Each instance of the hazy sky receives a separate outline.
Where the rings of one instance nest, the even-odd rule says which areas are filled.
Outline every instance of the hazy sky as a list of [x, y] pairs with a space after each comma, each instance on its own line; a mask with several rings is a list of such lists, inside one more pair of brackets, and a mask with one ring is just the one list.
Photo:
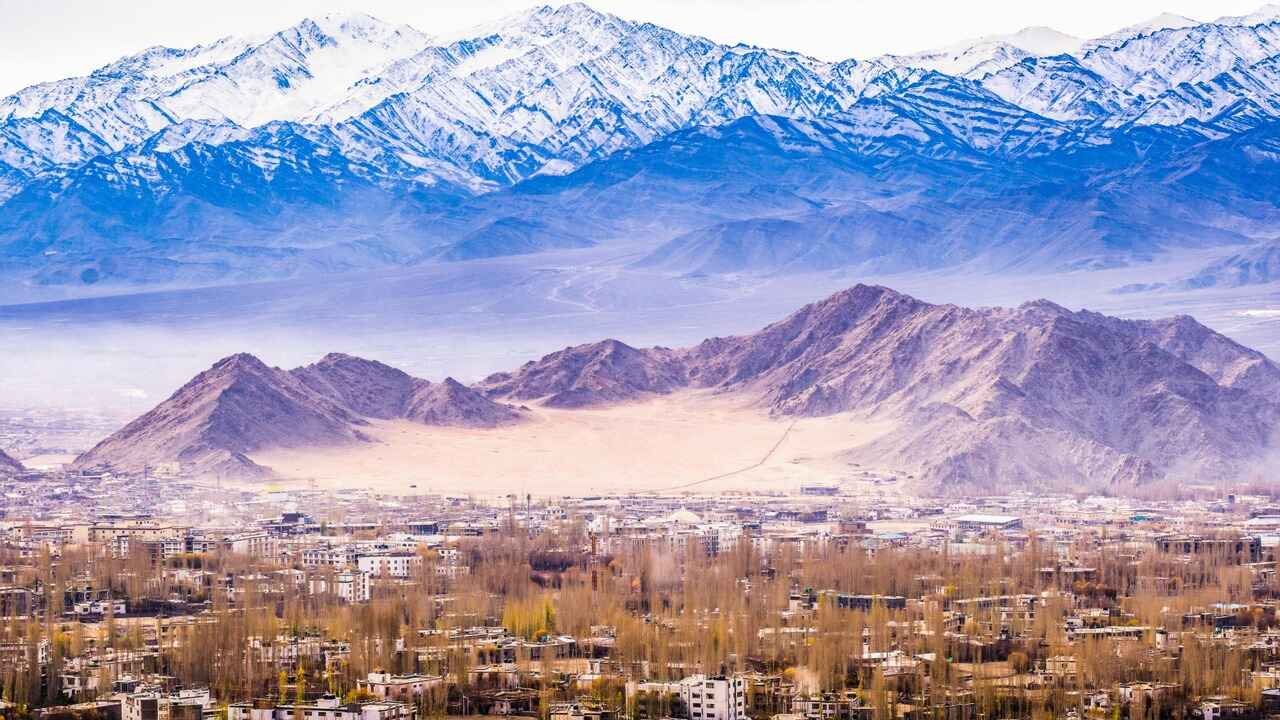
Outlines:
[[[1261, 4], [1257, 0], [627, 0], [593, 0], [592, 6], [632, 19], [649, 20], [680, 31], [700, 34], [721, 42], [743, 42], [796, 50], [827, 59], [865, 57], [886, 52], [909, 52], [988, 34], [1010, 32], [1031, 25], [1046, 25], [1084, 37], [1100, 35], [1167, 11], [1202, 19], [1249, 13]], [[233, 34], [257, 33], [282, 28], [304, 17], [338, 11], [363, 11], [388, 21], [405, 22], [429, 34], [444, 34], [505, 16], [539, 3], [533, 0], [39, 0], [0, 0], [0, 96], [39, 81], [83, 74], [118, 57], [154, 45], [187, 46]]]

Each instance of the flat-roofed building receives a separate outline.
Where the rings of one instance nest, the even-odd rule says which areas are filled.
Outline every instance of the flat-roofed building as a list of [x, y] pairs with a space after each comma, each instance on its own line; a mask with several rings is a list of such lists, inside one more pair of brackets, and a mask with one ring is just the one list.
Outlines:
[[1007, 530], [1018, 529], [1022, 527], [1022, 521], [1019, 517], [1006, 515], [982, 514], [969, 514], [954, 518], [952, 522], [957, 529], [973, 531], [988, 530]]

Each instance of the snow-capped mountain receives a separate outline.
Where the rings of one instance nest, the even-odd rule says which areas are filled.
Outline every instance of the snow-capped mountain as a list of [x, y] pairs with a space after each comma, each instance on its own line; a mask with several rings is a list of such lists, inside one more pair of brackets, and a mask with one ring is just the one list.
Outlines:
[[[156, 47], [112, 63], [87, 76], [36, 85], [0, 101], [0, 121], [37, 118], [53, 110], [77, 122], [113, 151], [141, 142], [166, 127], [186, 121], [205, 121], [255, 127], [274, 121], [303, 121], [346, 99], [353, 83], [375, 75], [389, 62], [413, 54], [429, 43], [429, 38], [406, 26], [392, 26], [363, 14], [308, 19], [265, 38], [226, 38], [208, 45], [185, 49]], [[74, 162], [75, 158], [52, 151], [46, 156], [53, 162]]]
[[[798, 121], [815, 143], [858, 149], [859, 162], [899, 157], [904, 144], [922, 145], [935, 163], [1011, 162], [1015, 158], [1048, 158], [1037, 172], [1093, 161], [1097, 148], [1117, 145], [1122, 158], [1138, 127], [1164, 129], [1160, 146], [1225, 139], [1273, 123], [1280, 114], [1280, 14], [1275, 7], [1206, 23], [1167, 14], [1090, 41], [1037, 27], [916, 54], [827, 62], [783, 50], [721, 44], [572, 4], [534, 9], [454, 37], [436, 37], [360, 14], [308, 19], [265, 37], [229, 38], [187, 49], [154, 47], [101, 68], [87, 76], [42, 83], [0, 100], [0, 251], [21, 274], [45, 282], [95, 281], [104, 277], [198, 281], [237, 277], [244, 261], [263, 275], [471, 256], [467, 246], [501, 254], [502, 237], [523, 249], [587, 246], [609, 238], [584, 235], [534, 242], [523, 236], [555, 225], [546, 219], [501, 214], [513, 190], [544, 176], [567, 175], [691, 129], [723, 126], [754, 116]], [[953, 171], [936, 164], [909, 182], [952, 182]], [[578, 218], [583, 227], [612, 227], [611, 219]], [[676, 223], [658, 241], [695, 229]]]
[[1182, 15], [1165, 12], [1157, 15], [1145, 21], [1128, 26], [1109, 34], [1082, 43], [1077, 49], [1093, 48], [1103, 46], [1108, 46], [1112, 47], [1122, 45], [1131, 39], [1148, 35], [1165, 30], [1188, 28], [1201, 24], [1197, 21]]
[[901, 56], [885, 56], [879, 60], [899, 66], [930, 70], [957, 76], [980, 79], [1031, 57], [1047, 57], [1078, 52], [1084, 44], [1083, 40], [1047, 27], [1030, 27], [1012, 34], [989, 36], [938, 49]]

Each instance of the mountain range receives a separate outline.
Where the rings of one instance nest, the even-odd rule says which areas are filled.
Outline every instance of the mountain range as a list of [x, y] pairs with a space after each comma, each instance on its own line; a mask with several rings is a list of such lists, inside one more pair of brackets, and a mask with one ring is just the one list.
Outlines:
[[76, 461], [76, 468], [128, 470], [164, 462], [182, 462], [195, 472], [252, 475], [268, 472], [245, 457], [254, 450], [369, 442], [365, 429], [373, 419], [407, 419], [433, 424], [486, 428], [522, 421], [526, 413], [508, 402], [577, 412], [684, 391], [734, 398], [775, 417], [828, 418], [824, 422], [883, 421], [895, 428], [866, 445], [848, 448], [849, 457], [906, 469], [921, 492], [944, 494], [998, 491], [1014, 487], [1138, 492], [1204, 482], [1230, 484], [1248, 481], [1270, 456], [1280, 423], [1280, 366], [1185, 316], [1153, 321], [1122, 320], [1037, 300], [1015, 308], [975, 309], [929, 304], [880, 286], [859, 285], [808, 306], [750, 335], [710, 339], [689, 348], [634, 348], [614, 339], [567, 348], [467, 387], [449, 381], [435, 386], [375, 362], [337, 355], [287, 373], [243, 355], [225, 359]]
[[675, 273], [789, 272], [838, 265], [897, 270], [979, 261], [998, 268], [1103, 268], [1191, 245], [1240, 246], [1264, 239], [1278, 217], [1274, 186], [1280, 94], [1280, 8], [1202, 23], [1168, 14], [1096, 39], [1077, 39], [1042, 27], [916, 54], [826, 62], [794, 52], [718, 43], [573, 4], [539, 7], [450, 39], [356, 14], [309, 19], [265, 37], [233, 37], [190, 48], [150, 48], [80, 77], [41, 83], [0, 100], [0, 255], [11, 279], [53, 285], [196, 285], [630, 243], [644, 246], [638, 268]]

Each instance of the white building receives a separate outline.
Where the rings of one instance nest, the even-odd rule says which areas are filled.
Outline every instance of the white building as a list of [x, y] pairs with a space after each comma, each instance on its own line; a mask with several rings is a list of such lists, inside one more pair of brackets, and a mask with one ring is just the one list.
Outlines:
[[416, 720], [416, 711], [412, 705], [398, 702], [382, 701], [344, 704], [334, 695], [325, 695], [313, 704], [294, 705], [290, 704], [278, 704], [271, 707], [255, 707], [253, 702], [235, 703], [227, 706], [227, 720], [313, 720], [411, 720]]
[[957, 529], [967, 531], [1000, 530], [1009, 530], [1022, 528], [1022, 520], [1016, 516], [983, 514], [969, 514], [954, 518], [952, 522]]
[[690, 720], [746, 720], [746, 680], [741, 677], [708, 677], [701, 675], [694, 675], [680, 681], [680, 698], [686, 709]]
[[138, 692], [126, 695], [121, 702], [121, 720], [201, 720], [205, 710], [212, 706], [212, 699], [208, 688], [182, 690], [167, 694], [156, 691]]
[[411, 702], [426, 695], [431, 688], [443, 687], [444, 683], [442, 676], [424, 675], [394, 675], [383, 672], [370, 672], [365, 680], [358, 681], [359, 688], [382, 700], [394, 700], [404, 702]]
[[422, 564], [422, 557], [413, 553], [378, 553], [380, 554], [361, 555], [358, 559], [358, 569], [375, 577], [382, 577], [405, 578], [409, 577], [415, 569], [420, 568]]
[[353, 603], [368, 602], [371, 597], [371, 585], [369, 573], [363, 572], [344, 572], [337, 575], [335, 579], [335, 589], [338, 596], [347, 602]]
[[234, 534], [227, 537], [226, 542], [232, 553], [253, 557], [264, 557], [268, 555], [272, 548], [269, 535], [264, 531], [254, 531]]

